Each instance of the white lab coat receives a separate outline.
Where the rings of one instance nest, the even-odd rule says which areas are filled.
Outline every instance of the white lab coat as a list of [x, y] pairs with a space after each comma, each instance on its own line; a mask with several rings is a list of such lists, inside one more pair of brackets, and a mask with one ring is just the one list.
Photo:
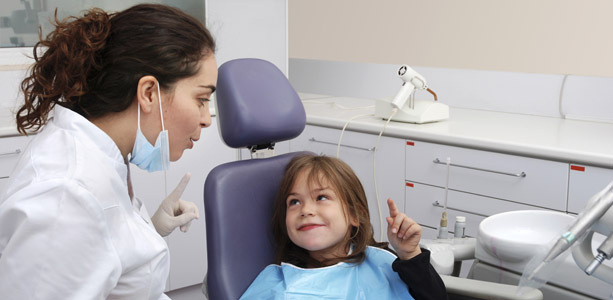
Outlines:
[[101, 130], [83, 117], [65, 108], [55, 105], [54, 117], [26, 148], [7, 186], [7, 190], [0, 197], [0, 299], [168, 299], [163, 293], [169, 271], [169, 254], [166, 242], [155, 230], [144, 207], [137, 199], [131, 201], [128, 193], [127, 178], [128, 170], [119, 150], [111, 138]]

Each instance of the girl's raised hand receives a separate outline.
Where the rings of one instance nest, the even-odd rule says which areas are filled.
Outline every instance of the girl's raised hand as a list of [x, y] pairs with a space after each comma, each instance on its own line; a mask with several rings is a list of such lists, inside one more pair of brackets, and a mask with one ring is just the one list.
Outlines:
[[386, 218], [388, 224], [387, 233], [390, 243], [397, 253], [399, 258], [403, 260], [408, 260], [421, 253], [421, 250], [419, 246], [422, 230], [420, 225], [403, 213], [398, 210], [393, 200], [390, 197], [387, 201], [390, 213], [390, 216]]

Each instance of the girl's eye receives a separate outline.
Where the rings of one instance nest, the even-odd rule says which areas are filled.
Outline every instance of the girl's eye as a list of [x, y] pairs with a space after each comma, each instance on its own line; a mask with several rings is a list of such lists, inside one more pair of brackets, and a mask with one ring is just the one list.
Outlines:
[[300, 203], [299, 200], [295, 199], [292, 199], [288, 201], [288, 206], [291, 206], [296, 205]]
[[324, 195], [319, 195], [318, 197], [317, 195], [317, 200], [328, 200], [328, 197]]

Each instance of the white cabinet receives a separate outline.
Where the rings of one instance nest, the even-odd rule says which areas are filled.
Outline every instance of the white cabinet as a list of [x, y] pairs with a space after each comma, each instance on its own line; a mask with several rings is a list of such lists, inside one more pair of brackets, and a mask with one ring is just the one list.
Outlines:
[[[462, 216], [466, 217], [465, 235], [475, 237], [477, 236], [479, 223], [484, 219], [489, 216], [499, 213], [516, 210], [525, 210], [544, 209], [538, 207], [477, 195], [470, 193], [453, 190], [449, 190], [447, 200], [447, 207], [448, 231], [453, 233], [456, 216]], [[412, 182], [406, 182], [406, 192], [405, 213], [421, 225], [424, 230], [422, 234], [424, 238], [432, 239], [436, 238], [445, 199], [445, 189], [431, 185]]]
[[408, 141], [406, 155], [406, 180], [413, 182], [445, 187], [447, 167], [446, 162], [447, 157], [451, 158], [451, 165], [449, 171], [449, 188], [453, 190], [462, 191], [479, 195], [561, 211], [566, 211], [568, 173], [568, 164], [564, 163], [479, 150], [415, 141]]
[[[371, 219], [376, 240], [387, 240], [385, 217], [390, 214], [385, 199], [390, 198], [394, 199], [400, 210], [404, 210], [404, 146], [404, 140], [382, 136], [376, 155], [376, 181], [379, 197], [379, 206], [377, 206], [375, 191], [375, 179], [373, 175], [373, 157], [375, 153], [374, 149], [377, 139], [377, 135], [361, 133], [350, 131], [345, 131], [341, 144], [339, 158], [344, 161], [352, 168], [359, 178], [365, 190], [368, 200]], [[308, 125], [300, 136], [290, 142], [290, 148], [291, 152], [300, 151], [311, 151], [317, 154], [322, 154], [336, 158], [337, 147], [340, 134], [340, 130]], [[381, 229], [384, 229], [381, 237]], [[379, 217], [379, 208], [381, 213]]]
[[[199, 207], [200, 219], [193, 221], [188, 233], [184, 233], [177, 229], [166, 238], [170, 251], [171, 266], [168, 289], [172, 290], [201, 283], [206, 273], [207, 267], [206, 243], [203, 196], [205, 179], [211, 169], [220, 164], [236, 160], [236, 150], [230, 148], [225, 145], [218, 134], [217, 123], [213, 120], [211, 127], [202, 130], [201, 139], [195, 143], [193, 149], [185, 151], [179, 161], [171, 163], [170, 169], [167, 173], [167, 180], [168, 194], [172, 191], [186, 172], [191, 172], [191, 179], [183, 194], [182, 199], [193, 202]], [[164, 197], [164, 172], [148, 173], [131, 164], [132, 177], [135, 195], [144, 202], [151, 216], [156, 210]]]
[[20, 157], [28, 143], [31, 137], [32, 136], [16, 136], [14, 137], [6, 137], [0, 138], [0, 195], [4, 190], [5, 184], [7, 184], [9, 177], [13, 171]]
[[[518, 156], [430, 143], [417, 141], [406, 141], [406, 194], [405, 213], [413, 218], [424, 227], [435, 230], [424, 230], [424, 238], [436, 238], [436, 230], [439, 226], [445, 202], [447, 200], [448, 231], [453, 231], [456, 216], [466, 216], [466, 235], [477, 236], [479, 223], [488, 216], [503, 212], [517, 210], [551, 209], [566, 211], [568, 164]], [[448, 170], [449, 172], [448, 194], [445, 200], [445, 189]], [[446, 163], [448, 157], [451, 159], [449, 169]]]
[[570, 170], [568, 200], [568, 212], [579, 214], [584, 208], [588, 201], [592, 196], [606, 187], [613, 179], [613, 169], [609, 169], [585, 165], [571, 164], [569, 168]]

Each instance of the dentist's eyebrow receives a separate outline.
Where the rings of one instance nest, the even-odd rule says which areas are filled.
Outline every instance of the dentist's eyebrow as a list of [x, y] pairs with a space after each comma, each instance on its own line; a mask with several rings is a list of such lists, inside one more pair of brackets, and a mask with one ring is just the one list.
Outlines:
[[214, 93], [216, 91], [216, 87], [213, 85], [200, 85], [197, 87], [207, 88], [211, 89], [211, 93]]

